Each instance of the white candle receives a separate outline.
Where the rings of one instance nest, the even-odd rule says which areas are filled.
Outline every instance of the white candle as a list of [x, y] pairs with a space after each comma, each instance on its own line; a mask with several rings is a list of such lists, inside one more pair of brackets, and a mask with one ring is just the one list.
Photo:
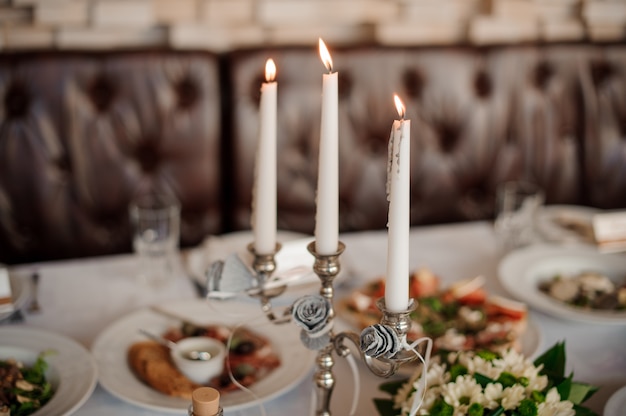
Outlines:
[[385, 299], [386, 308], [396, 313], [407, 309], [409, 300], [409, 239], [410, 217], [410, 120], [404, 120], [405, 108], [398, 96], [394, 95], [394, 99], [401, 120], [394, 120], [390, 137], [387, 188], [387, 197], [389, 201], [388, 222], [388, 248]]
[[252, 224], [254, 236], [254, 249], [259, 254], [269, 254], [274, 253], [276, 244], [277, 214], [276, 202], [277, 198], [276, 150], [277, 144], [277, 84], [274, 80], [276, 75], [276, 67], [272, 59], [267, 59], [265, 70], [266, 82], [261, 85], [261, 93], [259, 115], [260, 123], [254, 187], [252, 199]]
[[338, 181], [338, 74], [332, 71], [332, 59], [323, 41], [319, 38], [319, 48], [320, 56], [329, 73], [323, 75], [323, 84], [320, 140], [317, 197], [317, 205], [315, 235], [316, 249], [318, 254], [327, 255], [336, 253], [338, 248], [338, 208], [339, 204]]

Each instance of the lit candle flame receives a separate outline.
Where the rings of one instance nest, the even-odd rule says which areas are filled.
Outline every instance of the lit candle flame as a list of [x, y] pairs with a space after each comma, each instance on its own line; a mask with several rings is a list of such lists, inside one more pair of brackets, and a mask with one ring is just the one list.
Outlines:
[[332, 60], [329, 52], [325, 44], [321, 38], [319, 38], [319, 50], [320, 56], [326, 68], [329, 72], [332, 72]]
[[277, 69], [276, 71], [276, 66], [273, 60], [271, 58], [266, 61], [265, 72], [265, 77], [267, 82], [272, 82], [275, 80]]
[[403, 118], [404, 120], [405, 112], [405, 107], [403, 103], [397, 94], [394, 94], [394, 100], [397, 111], [402, 120]]

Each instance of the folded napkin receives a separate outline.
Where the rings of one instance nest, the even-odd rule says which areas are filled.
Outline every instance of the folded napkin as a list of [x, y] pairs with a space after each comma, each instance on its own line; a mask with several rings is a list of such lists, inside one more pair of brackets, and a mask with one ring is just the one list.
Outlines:
[[595, 214], [592, 219], [592, 226], [596, 244], [601, 252], [617, 252], [626, 250], [626, 211], [609, 211]]
[[260, 285], [256, 278], [251, 266], [252, 258], [244, 257], [237, 253], [232, 253], [223, 260], [219, 260], [212, 263], [208, 268], [206, 274], [206, 280], [207, 296], [213, 298], [227, 298], [241, 294], [256, 294], [261, 290], [269, 290], [284, 286], [293, 286], [320, 281], [310, 267], [300, 266], [295, 266], [282, 271], [280, 275], [273, 275]]
[[209, 297], [228, 297], [233, 296], [237, 293], [242, 292], [254, 286], [256, 281], [253, 273], [243, 262], [237, 254], [233, 253], [226, 257], [224, 261], [217, 261], [211, 264], [207, 271], [207, 287]]
[[9, 313], [14, 311], [14, 307], [13, 303], [12, 294], [11, 284], [9, 276], [8, 269], [4, 267], [0, 267], [0, 313]]

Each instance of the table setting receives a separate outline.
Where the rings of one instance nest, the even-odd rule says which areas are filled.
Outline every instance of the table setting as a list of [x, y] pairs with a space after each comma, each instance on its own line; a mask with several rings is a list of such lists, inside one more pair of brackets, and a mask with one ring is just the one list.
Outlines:
[[[34, 331], [48, 331], [73, 340], [92, 352], [96, 342], [109, 326], [144, 312], [153, 305], [187, 304], [188, 309], [197, 307], [205, 301], [197, 297], [192, 280], [180, 263], [174, 277], [163, 289], [146, 287], [134, 278], [136, 259], [131, 255], [17, 266], [10, 269], [11, 274], [27, 281], [30, 272], [36, 266], [42, 276], [38, 296], [42, 309], [40, 313], [29, 314], [24, 310], [24, 322], [0, 327], [2, 346], [9, 340], [3, 331], [24, 327]], [[530, 356], [535, 356], [559, 341], [566, 341], [568, 368], [575, 371], [576, 378], [601, 387], [591, 401], [592, 409], [600, 415], [614, 393], [618, 399], [624, 396], [619, 389], [626, 383], [626, 358], [623, 347], [626, 336], [623, 325], [567, 320], [529, 305], [529, 318], [538, 330], [531, 337], [532, 350], [526, 350]], [[500, 256], [492, 225], [489, 221], [413, 228], [410, 233], [410, 268], [428, 267], [437, 272], [447, 284], [471, 276], [482, 274], [487, 276], [485, 287], [493, 293], [509, 296], [498, 277]], [[350, 273], [337, 288], [337, 298], [347, 297], [355, 289], [385, 273], [384, 251], [387, 235], [382, 231], [341, 234], [341, 239], [347, 246], [342, 262]], [[131, 416], [145, 414], [146, 409], [114, 395], [98, 384], [91, 394], [73, 414], [82, 415], [118, 414]], [[311, 402], [313, 360], [310, 360], [307, 374], [287, 390], [262, 403], [269, 414], [302, 411], [303, 403]], [[385, 397], [377, 388], [385, 381], [372, 374], [359, 362], [360, 398], [357, 408], [358, 414], [378, 414], [370, 397]], [[339, 359], [335, 367], [338, 381], [334, 395], [344, 398], [352, 396], [349, 364]], [[349, 404], [347, 400], [333, 400], [332, 407], [337, 414], [349, 414]], [[257, 304], [248, 300], [245, 307], [257, 310], [249, 319], [255, 316], [260, 324], [265, 318]], [[232, 414], [253, 414], [260, 411], [252, 406]], [[294, 350], [311, 358], [309, 352], [298, 344]], [[339, 317], [338, 326], [351, 329], [350, 324]], [[154, 313], [154, 320], [169, 319]], [[150, 414], [171, 414], [160, 409]], [[205, 250], [200, 247], [191, 250]]]
[[[405, 415], [426, 414], [507, 414], [525, 409], [531, 413], [572, 415], [574, 404], [590, 409], [588, 414], [622, 415], [626, 380], [626, 318], [620, 292], [626, 275], [626, 259], [611, 245], [611, 255], [587, 241], [558, 241], [536, 232], [545, 207], [543, 191], [520, 186], [525, 197], [511, 202], [511, 184], [496, 200], [498, 214], [495, 220], [410, 227], [410, 121], [400, 96], [393, 96], [399, 118], [392, 122], [389, 145], [387, 196], [389, 201], [388, 229], [339, 233], [337, 174], [337, 75], [328, 51], [320, 38], [320, 56], [328, 72], [324, 76], [315, 234], [303, 235], [280, 230], [276, 227], [276, 66], [270, 58], [266, 65], [266, 81], [261, 88], [261, 122], [251, 230], [206, 238], [198, 247], [177, 249], [179, 218], [155, 221], [154, 228], [146, 227], [135, 206], [129, 212], [142, 231], [134, 236], [137, 253], [19, 265], [5, 268], [3, 287], [9, 287], [9, 307], [0, 318], [0, 360], [17, 359], [32, 367], [39, 356], [47, 360], [53, 396], [31, 415], [118, 415], [123, 416], [187, 414], [193, 391], [206, 384], [222, 390], [219, 400], [225, 414]], [[175, 343], [195, 335], [221, 339], [227, 351], [222, 373], [201, 383], [187, 379], [159, 343], [146, 336], [145, 331]], [[617, 307], [610, 311], [569, 304], [542, 291], [541, 283], [555, 276], [596, 271], [615, 285]], [[375, 320], [359, 326], [338, 305], [374, 284], [381, 290], [373, 290], [366, 306], [377, 313]], [[622, 218], [593, 216], [586, 217], [603, 242], [620, 240], [610, 225], [622, 225]], [[389, 382], [405, 393], [396, 410], [389, 403]], [[145, 273], [153, 256], [160, 264], [156, 278]], [[29, 311], [27, 306], [35, 296], [39, 307]], [[36, 287], [31, 279], [34, 272], [40, 276]], [[548, 377], [541, 369], [554, 369]]]

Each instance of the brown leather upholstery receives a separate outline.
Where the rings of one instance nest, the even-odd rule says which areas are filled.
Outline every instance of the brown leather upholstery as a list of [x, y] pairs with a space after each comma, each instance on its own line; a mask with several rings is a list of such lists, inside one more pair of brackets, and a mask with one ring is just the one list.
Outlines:
[[615, 47], [592, 50], [589, 62], [581, 77], [581, 81], [585, 106], [584, 120], [585, 124], [584, 157], [586, 194], [588, 195], [587, 201], [591, 205], [609, 209], [626, 207], [626, 48]]
[[221, 231], [220, 137], [221, 127], [218, 58], [208, 54], [119, 52], [108, 54], [42, 54], [4, 55], [0, 61], [0, 95], [2, 108], [0, 122], [0, 261], [11, 262], [104, 254], [131, 250], [127, 204], [137, 187], [151, 181], [159, 186], [167, 186], [179, 197], [183, 207], [182, 244], [197, 244], [204, 235]]
[[[171, 187], [183, 204], [182, 245], [196, 244], [207, 234], [249, 228], [251, 191], [257, 138], [259, 93], [266, 58], [272, 57], [278, 65], [279, 98], [278, 217], [280, 229], [313, 233], [314, 223], [322, 75], [325, 70], [315, 47], [241, 51], [219, 56], [206, 53], [164, 51], [85, 54], [64, 52], [1, 56], [0, 66], [0, 261], [17, 262], [130, 251], [127, 205], [135, 189], [148, 180]], [[415, 48], [359, 47], [330, 50], [340, 81], [340, 226], [342, 231], [384, 228], [387, 220], [386, 181], [387, 144], [392, 122], [397, 116], [392, 97], [395, 91], [403, 98], [412, 127], [412, 221], [413, 225], [492, 218], [497, 184], [517, 177], [537, 182], [545, 189], [548, 203], [567, 203], [626, 209], [626, 46], [579, 44], [574, 45], [512, 45], [489, 48]]]
[[[330, 51], [340, 78], [340, 146], [341, 229], [345, 231], [385, 227], [387, 210], [385, 191], [387, 144], [392, 120], [397, 117], [392, 97], [395, 91], [404, 99], [412, 126], [412, 224], [420, 224], [492, 218], [496, 185], [507, 180], [521, 178], [537, 182], [545, 189], [548, 203], [603, 203], [597, 196], [587, 200], [585, 183], [597, 175], [583, 163], [585, 113], [588, 103], [583, 100], [581, 81], [591, 72], [598, 53], [623, 54], [625, 48], [577, 45], [562, 46], [511, 46], [483, 49], [467, 48], [396, 49], [376, 47]], [[256, 140], [258, 91], [265, 59], [272, 57], [278, 65], [279, 108], [279, 224], [282, 228], [307, 232], [313, 230], [320, 114], [322, 64], [315, 50], [251, 51], [232, 58], [235, 164], [238, 168], [235, 201], [235, 228], [248, 228], [254, 147]], [[615, 106], [626, 99], [623, 83], [613, 85]], [[613, 205], [626, 206], [626, 200], [618, 195]], [[626, 70], [623, 60], [617, 67]], [[620, 169], [618, 164], [607, 169]]]

